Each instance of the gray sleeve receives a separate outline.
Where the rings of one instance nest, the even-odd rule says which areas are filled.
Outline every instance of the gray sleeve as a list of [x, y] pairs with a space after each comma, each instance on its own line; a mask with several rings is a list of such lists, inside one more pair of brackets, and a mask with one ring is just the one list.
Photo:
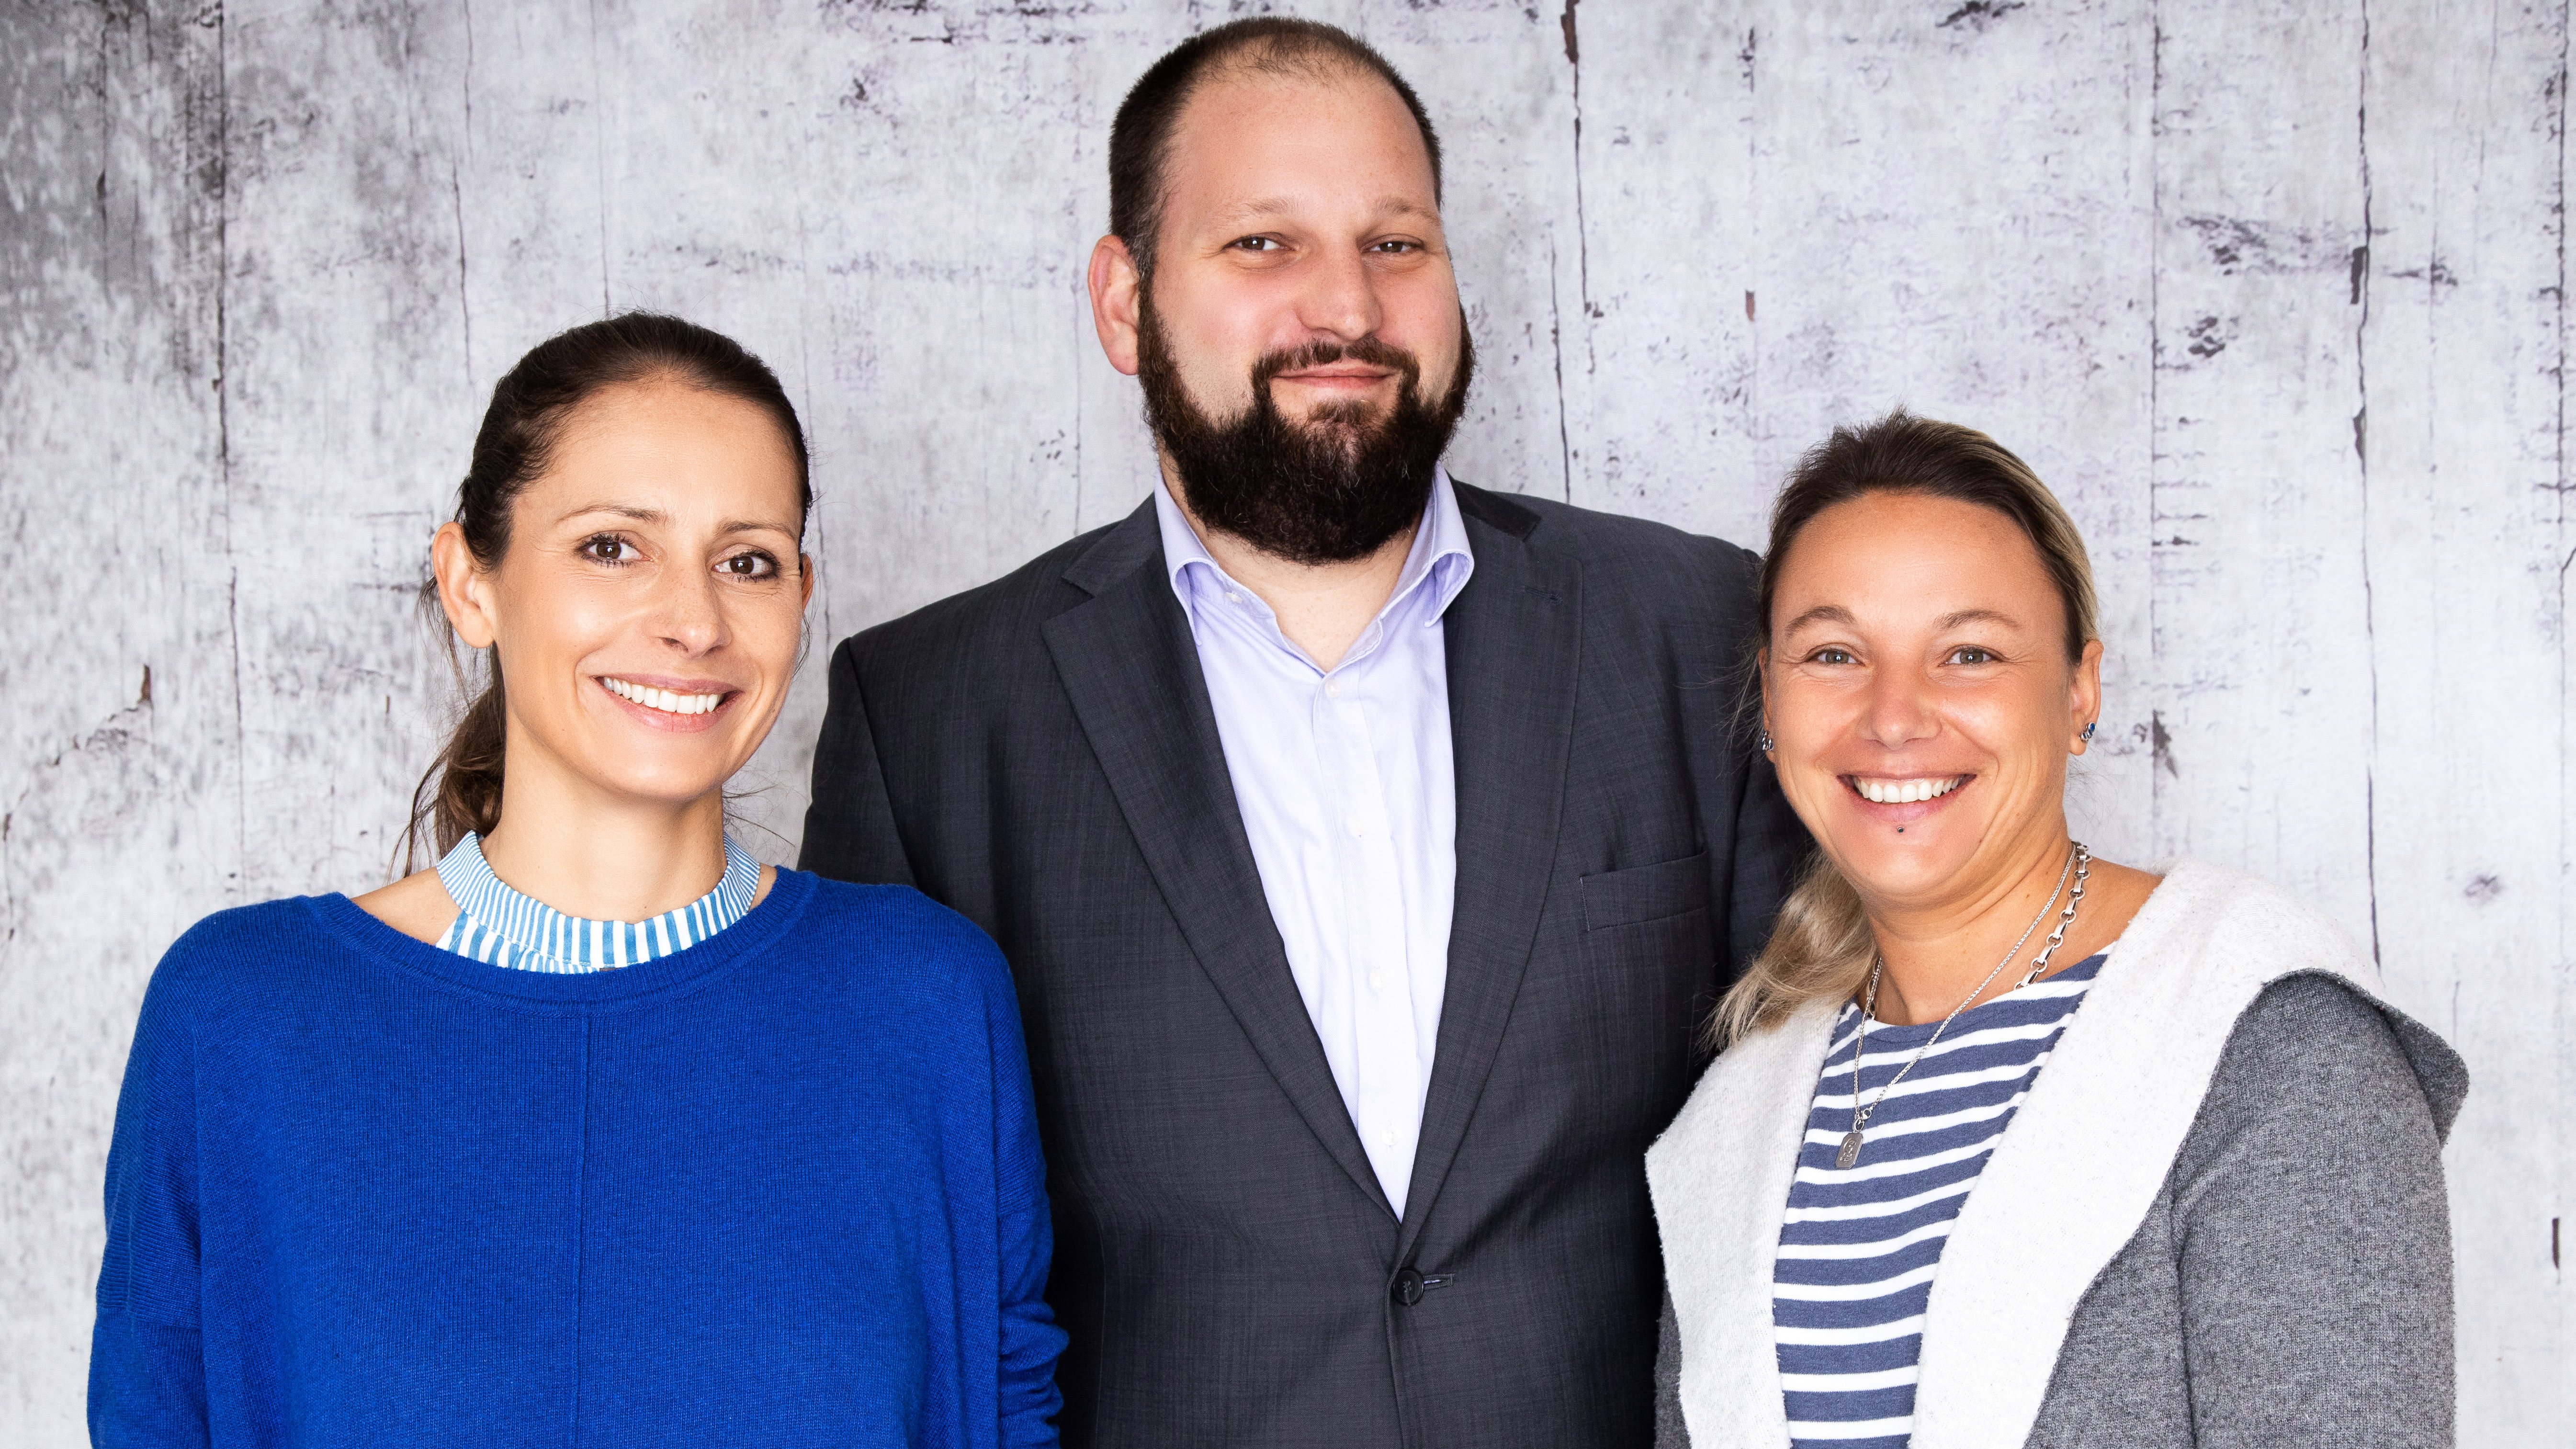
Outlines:
[[2193, 1440], [2202, 1449], [2270, 1449], [2281, 1445], [2448, 1446], [2454, 1442], [2452, 1257], [2438, 1136], [2424, 1090], [2381, 1009], [2330, 978], [2310, 974], [2273, 983], [2238, 1021], [2170, 1180]]
[[1679, 1392], [1680, 1347], [1676, 1312], [1668, 1289], [1665, 1295], [1659, 1322], [1658, 1349], [1654, 1373], [1655, 1395], [1655, 1449], [1690, 1449], [1690, 1436], [1683, 1415]]

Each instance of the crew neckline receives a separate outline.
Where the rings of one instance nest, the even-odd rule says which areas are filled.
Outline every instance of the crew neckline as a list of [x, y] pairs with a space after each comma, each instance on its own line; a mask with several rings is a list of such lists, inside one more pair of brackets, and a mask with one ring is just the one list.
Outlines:
[[802, 918], [817, 889], [818, 877], [779, 865], [768, 893], [728, 928], [689, 947], [641, 964], [600, 971], [549, 973], [483, 963], [411, 937], [371, 915], [342, 892], [301, 898], [326, 930], [386, 966], [484, 996], [561, 1009], [609, 1008], [681, 993], [772, 945]]
[[[2016, 988], [1982, 1002], [1962, 1012], [1949, 1023], [1955, 1033], [1972, 1021], [2005, 1006], [2029, 1006], [2043, 999], [2025, 993], [2063, 981], [2090, 987], [2111, 954], [2110, 944], [2100, 950], [2024, 988]], [[1938, 1020], [1909, 1024], [1890, 1024], [1872, 1015], [1868, 1016], [1870, 1034], [1874, 1039], [1883, 1035], [1900, 1044], [1910, 1044], [1931, 1034], [1943, 1024]], [[1847, 1002], [1845, 1012], [1860, 1012], [1858, 1000]]]

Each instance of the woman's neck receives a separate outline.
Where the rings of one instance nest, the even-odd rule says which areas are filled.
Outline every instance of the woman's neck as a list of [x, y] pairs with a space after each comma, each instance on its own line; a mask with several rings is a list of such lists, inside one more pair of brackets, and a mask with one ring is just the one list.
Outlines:
[[482, 842], [487, 863], [500, 881], [564, 914], [584, 919], [642, 922], [695, 901], [714, 888], [725, 870], [723, 800], [719, 791], [682, 804], [610, 799], [583, 782], [558, 779], [544, 769], [522, 770], [514, 759], [505, 778], [500, 821]]
[[[2012, 990], [2059, 922], [2075, 883], [2068, 868], [2071, 846], [2062, 818], [1975, 883], [1926, 902], [1868, 902], [1869, 922], [1884, 964], [1873, 1009], [1878, 1020], [1898, 1024], [1936, 1023], [1955, 1009]], [[2156, 882], [2142, 873], [2095, 860], [2078, 915], [2049, 963], [2051, 973], [2078, 962], [2114, 938]], [[1996, 969], [2009, 950], [2012, 963]]]

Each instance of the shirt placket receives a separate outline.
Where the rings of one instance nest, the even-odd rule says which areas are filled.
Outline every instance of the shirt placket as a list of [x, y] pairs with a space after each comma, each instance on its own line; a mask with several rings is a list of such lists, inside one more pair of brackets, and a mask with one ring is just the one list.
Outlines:
[[1339, 924], [1339, 953], [1347, 966], [1352, 1006], [1354, 1124], [1392, 1203], [1401, 1211], [1419, 1129], [1421, 1076], [1407, 950], [1402, 880], [1373, 733], [1379, 727], [1366, 694], [1377, 624], [1352, 661], [1319, 682], [1313, 693], [1314, 730], [1325, 771], [1325, 793], [1336, 813], [1335, 854], [1346, 909]]

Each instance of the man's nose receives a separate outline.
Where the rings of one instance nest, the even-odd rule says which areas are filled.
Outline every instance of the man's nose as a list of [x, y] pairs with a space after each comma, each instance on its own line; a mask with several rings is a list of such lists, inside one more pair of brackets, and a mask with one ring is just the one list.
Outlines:
[[1299, 296], [1299, 320], [1309, 333], [1332, 335], [1348, 343], [1375, 333], [1384, 318], [1376, 287], [1376, 279], [1361, 253], [1353, 249], [1337, 249], [1329, 252], [1310, 269], [1307, 284]]

